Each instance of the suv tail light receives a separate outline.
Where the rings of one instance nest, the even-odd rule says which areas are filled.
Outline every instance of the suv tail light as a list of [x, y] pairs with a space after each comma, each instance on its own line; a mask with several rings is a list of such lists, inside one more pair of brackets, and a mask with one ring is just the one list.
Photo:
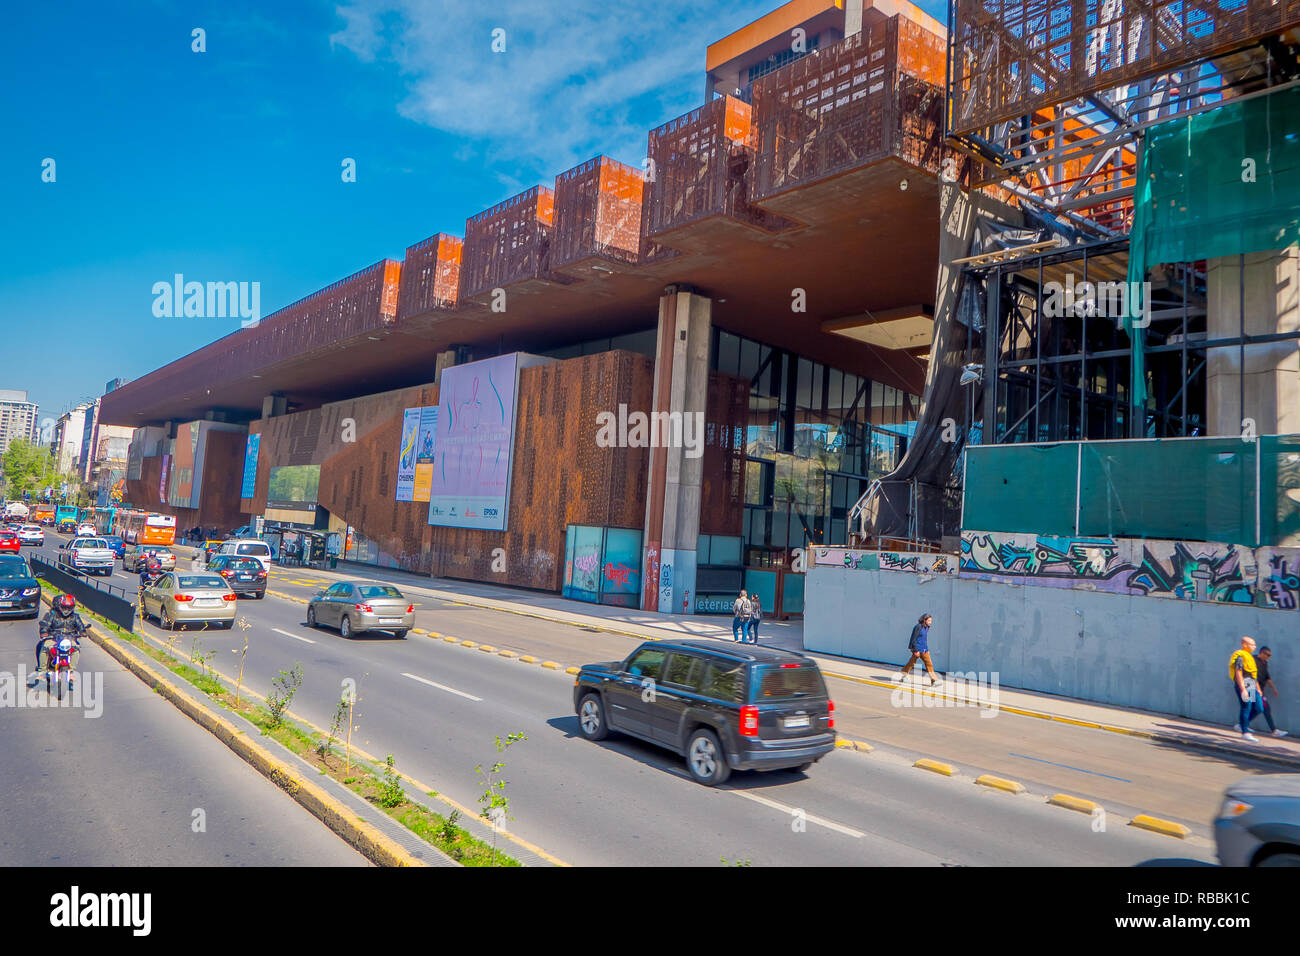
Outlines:
[[256, 573], [258, 577], [266, 577], [268, 573], [264, 570], [260, 570]]
[[358, 604], [354, 605], [354, 609], [361, 611], [365, 613], [373, 613], [373, 609], [370, 605], [366, 604]]
[[835, 726], [835, 706], [833, 700], [828, 700], [828, 729], [833, 729]]
[[740, 719], [739, 732], [741, 736], [757, 736], [759, 725], [759, 713], [757, 705], [743, 705], [740, 710]]

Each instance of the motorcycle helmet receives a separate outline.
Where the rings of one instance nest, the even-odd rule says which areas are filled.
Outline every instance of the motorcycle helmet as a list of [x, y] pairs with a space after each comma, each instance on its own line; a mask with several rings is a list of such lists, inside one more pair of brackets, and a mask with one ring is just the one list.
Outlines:
[[59, 611], [62, 615], [67, 616], [74, 612], [76, 605], [76, 600], [69, 594], [62, 594], [54, 599], [53, 604], [55, 610]]

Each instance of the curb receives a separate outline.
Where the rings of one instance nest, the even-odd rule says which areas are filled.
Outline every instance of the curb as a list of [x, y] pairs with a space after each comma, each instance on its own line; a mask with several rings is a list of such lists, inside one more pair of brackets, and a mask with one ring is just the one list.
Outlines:
[[873, 751], [875, 747], [864, 741], [860, 741], [847, 738], [838, 738], [836, 741], [836, 748], [851, 750], [864, 753], [869, 753]]
[[1018, 794], [1026, 792], [1025, 786], [1019, 782], [987, 774], [983, 774], [975, 779], [975, 784], [1014, 794]]
[[955, 770], [951, 765], [927, 758], [920, 758], [913, 763], [913, 767], [929, 771], [950, 777], [955, 774]]
[[1131, 826], [1182, 839], [1192, 834], [1190, 829], [1184, 825], [1145, 814], [1139, 814], [1128, 823]]
[[96, 625], [89, 625], [89, 632], [96, 644], [125, 668], [166, 699], [180, 711], [213, 735], [243, 760], [280, 788], [367, 859], [379, 866], [424, 866], [428, 865], [409, 854], [403, 847], [371, 825], [355, 817], [355, 812], [306, 779], [298, 770], [281, 761], [234, 725], [184, 693], [170, 681], [123, 649], [117, 641], [101, 632]]
[[1047, 799], [1048, 804], [1092, 815], [1102, 810], [1101, 805], [1093, 801], [1065, 794], [1058, 793]]

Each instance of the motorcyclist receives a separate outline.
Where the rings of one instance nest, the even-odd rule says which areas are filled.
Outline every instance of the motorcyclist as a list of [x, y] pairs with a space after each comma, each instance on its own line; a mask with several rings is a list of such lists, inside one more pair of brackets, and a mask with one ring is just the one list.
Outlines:
[[[71, 667], [74, 674], [78, 666], [80, 637], [88, 630], [85, 622], [76, 611], [76, 601], [70, 594], [63, 594], [53, 600], [51, 609], [39, 623], [40, 637], [36, 646], [36, 661], [37, 669], [30, 683], [34, 686], [39, 677], [49, 670], [51, 653], [63, 638], [71, 640], [73, 649], [70, 657]], [[69, 689], [74, 685], [70, 674]]]

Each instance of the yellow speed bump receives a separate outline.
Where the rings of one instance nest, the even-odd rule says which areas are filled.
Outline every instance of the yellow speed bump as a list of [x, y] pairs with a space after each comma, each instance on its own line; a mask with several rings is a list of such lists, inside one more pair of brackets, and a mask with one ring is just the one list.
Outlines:
[[517, 657], [517, 653], [509, 650], [501, 650], [497, 652], [499, 657], [500, 656], [507, 658], [513, 658]]
[[859, 741], [846, 738], [839, 738], [836, 742], [836, 747], [866, 753], [871, 752], [874, 748], [869, 744], [863, 741]]
[[581, 669], [576, 666], [572, 666], [565, 668], [565, 673], [572, 675], [578, 675]]
[[1102, 810], [1100, 805], [1093, 801], [1060, 793], [1054, 795], [1047, 800], [1048, 804], [1065, 808], [1091, 815]]
[[483, 652], [490, 653], [496, 653], [498, 649], [490, 645], [479, 645], [477, 649]]
[[421, 628], [412, 628], [412, 633], [417, 634], [423, 635], [429, 633], [425, 629]]
[[551, 661], [545, 661], [540, 665], [546, 669], [557, 670], [561, 669], [561, 665], [559, 663]]
[[533, 656], [529, 655], [523, 655], [519, 657], [520, 661], [524, 663], [536, 663], [537, 659]]
[[425, 632], [433, 639], [444, 636], [436, 632], [430, 631]]
[[1016, 794], [1025, 792], [1026, 788], [1021, 783], [987, 774], [976, 777], [975, 784]]
[[1128, 825], [1182, 839], [1188, 837], [1191, 832], [1189, 828], [1181, 824], [1144, 814], [1139, 814], [1132, 819]]
[[928, 758], [921, 758], [914, 762], [913, 767], [926, 770], [947, 776], [953, 776], [956, 772], [951, 765]]
[[459, 639], [455, 637], [451, 636], [443, 636], [443, 641], [451, 643], [459, 643]]
[[474, 648], [478, 646], [477, 642], [470, 640], [464, 640], [460, 642], [462, 646], [470, 648]]

